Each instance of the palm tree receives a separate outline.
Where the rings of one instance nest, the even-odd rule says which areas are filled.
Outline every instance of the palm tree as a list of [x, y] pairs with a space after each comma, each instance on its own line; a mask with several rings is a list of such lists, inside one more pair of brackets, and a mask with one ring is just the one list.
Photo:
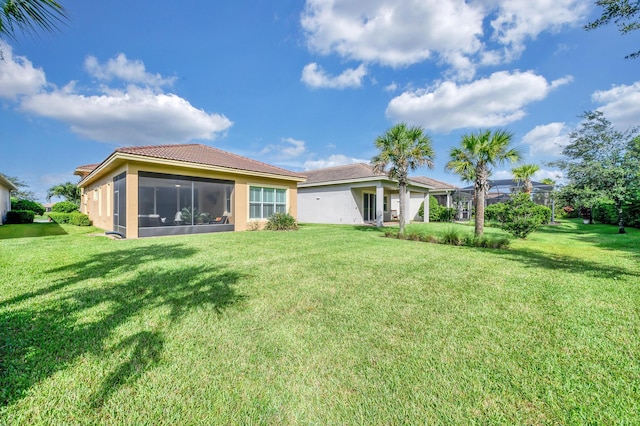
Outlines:
[[435, 153], [432, 147], [432, 141], [429, 135], [425, 134], [423, 128], [417, 126], [409, 127], [404, 123], [399, 123], [387, 130], [385, 134], [375, 139], [375, 146], [380, 152], [372, 158], [371, 163], [376, 173], [386, 173], [389, 177], [398, 181], [399, 195], [399, 232], [404, 233], [406, 222], [405, 212], [408, 177], [408, 172], [424, 166], [432, 169]]
[[531, 179], [533, 176], [540, 168], [537, 164], [525, 164], [520, 166], [512, 168], [512, 173], [514, 177], [517, 182], [523, 182], [523, 192], [530, 195], [533, 189], [533, 185]]
[[450, 152], [450, 160], [446, 165], [446, 169], [450, 170], [464, 178], [474, 176], [474, 202], [476, 211], [475, 224], [475, 235], [480, 237], [483, 233], [484, 223], [485, 196], [489, 188], [488, 180], [490, 173], [490, 167], [507, 161], [516, 162], [522, 158], [518, 149], [508, 147], [512, 139], [512, 134], [504, 130], [497, 130], [493, 132], [487, 130], [463, 135], [460, 147], [452, 148]]
[[13, 38], [15, 34], [15, 30], [19, 29], [25, 32], [34, 32], [39, 28], [50, 32], [57, 29], [57, 24], [63, 21], [66, 17], [66, 11], [56, 0], [6, 0], [2, 2], [0, 14], [0, 36], [5, 35]]
[[52, 197], [61, 197], [68, 201], [73, 202], [79, 205], [81, 196], [79, 187], [75, 184], [71, 182], [66, 182], [66, 183], [55, 185], [48, 189], [47, 198], [46, 196], [47, 201], [50, 201]]

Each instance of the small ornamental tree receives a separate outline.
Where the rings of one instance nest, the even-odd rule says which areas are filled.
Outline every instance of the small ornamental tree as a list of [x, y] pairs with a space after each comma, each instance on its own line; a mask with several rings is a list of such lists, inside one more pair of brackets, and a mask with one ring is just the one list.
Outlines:
[[530, 198], [529, 194], [523, 192], [514, 195], [505, 205], [500, 216], [502, 223], [502, 228], [518, 238], [526, 238], [530, 233], [535, 231], [542, 223], [548, 223], [551, 216], [551, 212], [549, 208], [535, 204]]

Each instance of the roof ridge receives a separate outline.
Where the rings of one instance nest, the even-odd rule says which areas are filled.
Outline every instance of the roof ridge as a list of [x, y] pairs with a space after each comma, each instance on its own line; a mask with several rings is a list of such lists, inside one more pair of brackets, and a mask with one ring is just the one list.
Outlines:
[[372, 169], [372, 168], [369, 163], [359, 162], [355, 162], [357, 163], [352, 163], [333, 166], [327, 167], [323, 167], [304, 171], [307, 172], [323, 171], [332, 170], [340, 168], [350, 167], [357, 166], [364, 166], [370, 169]]
[[164, 148], [168, 147], [191, 146], [195, 146], [199, 145], [206, 146], [206, 145], [195, 143], [175, 143], [173, 144], [167, 144], [145, 145], [139, 145], [141, 146], [135, 145], [131, 146], [119, 147], [115, 149], [116, 152], [120, 152], [123, 150], [133, 150], [150, 149], [163, 147]]
[[275, 168], [285, 171], [289, 173], [293, 173], [300, 174], [300, 173], [295, 172], [267, 163], [247, 157], [231, 152], [223, 150], [222, 149], [203, 144], [192, 144], [202, 146], [208, 149], [212, 149], [244, 160], [248, 160], [259, 164]]

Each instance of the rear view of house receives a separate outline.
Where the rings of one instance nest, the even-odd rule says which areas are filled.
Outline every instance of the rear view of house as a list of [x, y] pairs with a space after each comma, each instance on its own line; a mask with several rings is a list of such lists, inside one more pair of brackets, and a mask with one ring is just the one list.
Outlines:
[[77, 167], [76, 174], [82, 177], [78, 184], [82, 192], [81, 211], [89, 216], [95, 226], [110, 231], [117, 232], [128, 238], [240, 230], [247, 230], [250, 222], [263, 222], [276, 212], [287, 212], [295, 217], [297, 213], [297, 183], [306, 180], [303, 176], [287, 170], [201, 144], [164, 145], [118, 148], [101, 163]]

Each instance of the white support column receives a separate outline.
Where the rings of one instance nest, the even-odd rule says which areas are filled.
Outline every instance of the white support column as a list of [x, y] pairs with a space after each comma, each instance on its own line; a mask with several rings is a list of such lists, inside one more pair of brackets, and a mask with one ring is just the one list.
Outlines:
[[452, 197], [451, 192], [447, 192], [446, 195], [446, 206], [447, 208], [451, 208], [452, 206]]
[[376, 226], [380, 227], [384, 226], [384, 189], [381, 183], [378, 183], [376, 189], [376, 204], [375, 208], [376, 214]]
[[430, 195], [428, 191], [427, 191], [424, 196], [424, 211], [423, 222], [427, 223], [428, 221], [429, 223], [430, 202]]

